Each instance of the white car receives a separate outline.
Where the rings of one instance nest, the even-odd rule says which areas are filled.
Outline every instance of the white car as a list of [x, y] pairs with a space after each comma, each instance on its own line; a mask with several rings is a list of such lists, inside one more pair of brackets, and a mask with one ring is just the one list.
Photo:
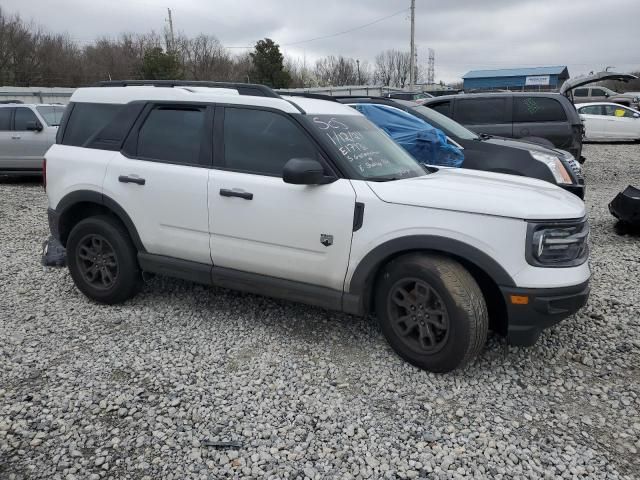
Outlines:
[[584, 140], [640, 140], [640, 112], [631, 108], [618, 104], [606, 102], [595, 102], [580, 104], [576, 106], [578, 112], [585, 127]]
[[44, 154], [55, 142], [57, 129], [62, 117], [65, 107], [57, 104], [35, 104], [8, 103], [0, 105], [0, 175], [41, 175]]
[[403, 358], [424, 369], [445, 372], [465, 364], [483, 348], [489, 327], [505, 334], [513, 345], [532, 345], [543, 330], [583, 307], [589, 294], [588, 227], [584, 203], [574, 195], [544, 181], [479, 171], [423, 167], [355, 109], [338, 103], [308, 98], [281, 97], [266, 86], [185, 82], [107, 82], [103, 87], [77, 89], [61, 125], [58, 141], [46, 154], [46, 183], [51, 233], [66, 247], [69, 270], [78, 289], [96, 302], [121, 303], [137, 293], [145, 271], [302, 302], [357, 315], [375, 313], [390, 344]]

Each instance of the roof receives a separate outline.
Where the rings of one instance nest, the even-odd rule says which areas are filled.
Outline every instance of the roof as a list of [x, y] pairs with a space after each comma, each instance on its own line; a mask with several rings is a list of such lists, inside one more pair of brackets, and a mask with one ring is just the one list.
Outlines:
[[352, 109], [336, 102], [298, 97], [271, 97], [247, 95], [241, 95], [235, 90], [231, 88], [219, 88], [182, 86], [170, 87], [138, 86], [114, 87], [91, 87], [77, 89], [71, 97], [72, 102], [82, 102], [122, 104], [138, 100], [174, 101], [195, 102], [206, 102], [269, 107], [289, 113], [301, 113], [296, 104], [308, 114], [352, 114], [357, 113]]
[[515, 77], [524, 76], [547, 75], [561, 75], [566, 74], [568, 77], [568, 71], [566, 66], [550, 66], [546, 67], [521, 68], [507, 69], [483, 70], [473, 70], [466, 73], [462, 78], [465, 79], [479, 78], [496, 77]]
[[236, 90], [224, 88], [183, 87], [127, 86], [125, 87], [91, 87], [77, 89], [71, 97], [70, 102], [85, 102], [122, 104], [138, 100], [182, 101], [187, 102], [214, 102], [243, 105], [251, 105], [274, 108], [290, 113], [300, 113], [296, 107], [282, 98], [244, 95], [239, 95]]
[[432, 98], [426, 99], [423, 105], [427, 106], [438, 102], [442, 100], [448, 100], [454, 98], [458, 99], [473, 98], [482, 98], [503, 96], [519, 97], [517, 96], [528, 97], [539, 97], [566, 98], [564, 95], [556, 92], [529, 92], [508, 91], [504, 92], [493, 92], [471, 93], [465, 93], [453, 95], [445, 95]]

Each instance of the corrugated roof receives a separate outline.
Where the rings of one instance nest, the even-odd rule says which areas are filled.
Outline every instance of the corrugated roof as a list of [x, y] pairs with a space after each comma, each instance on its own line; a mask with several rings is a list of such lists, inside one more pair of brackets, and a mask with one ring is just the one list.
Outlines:
[[483, 70], [473, 70], [466, 73], [462, 78], [465, 79], [476, 78], [499, 77], [529, 76], [536, 75], [561, 75], [563, 72], [568, 74], [566, 66], [550, 66], [546, 67], [519, 68], [509, 69]]

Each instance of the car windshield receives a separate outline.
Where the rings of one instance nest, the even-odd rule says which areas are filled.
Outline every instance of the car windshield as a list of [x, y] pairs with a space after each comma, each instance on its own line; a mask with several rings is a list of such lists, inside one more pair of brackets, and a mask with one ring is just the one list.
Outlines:
[[315, 115], [309, 117], [309, 121], [312, 126], [327, 142], [333, 148], [342, 165], [346, 167], [354, 178], [375, 181], [387, 181], [422, 176], [428, 173], [418, 162], [384, 132], [364, 117], [359, 115]]
[[37, 106], [36, 108], [47, 124], [49, 126], [59, 126], [62, 116], [64, 112], [65, 108], [64, 106]]
[[421, 106], [412, 106], [411, 110], [417, 112], [422, 119], [433, 126], [442, 130], [451, 137], [467, 140], [479, 139], [480, 137], [475, 133], [448, 117], [428, 107], [420, 105]]

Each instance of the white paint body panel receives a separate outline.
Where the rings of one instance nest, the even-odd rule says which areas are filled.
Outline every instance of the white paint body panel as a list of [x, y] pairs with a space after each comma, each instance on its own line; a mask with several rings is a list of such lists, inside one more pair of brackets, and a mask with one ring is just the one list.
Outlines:
[[[640, 118], [626, 117], [618, 117], [607, 115], [600, 115], [579, 113], [585, 127], [585, 139], [590, 140], [636, 140], [640, 139]], [[640, 114], [638, 111], [618, 104], [607, 102], [582, 103], [577, 106], [579, 111], [586, 107], [608, 105], [635, 113]]]
[[[327, 185], [308, 186], [287, 184], [280, 178], [211, 169], [209, 187], [209, 199], [211, 246], [213, 265], [342, 290], [351, 246], [355, 200], [355, 193], [349, 181], [342, 179]], [[252, 201], [236, 197], [224, 197], [219, 194], [220, 189], [241, 190], [254, 194]], [[322, 233], [333, 235], [333, 245], [326, 247], [319, 241]]]
[[[518, 287], [541, 288], [549, 288], [569, 286], [579, 284], [589, 279], [590, 273], [587, 263], [579, 267], [555, 269], [533, 267], [526, 262], [525, 253], [527, 222], [521, 219], [500, 217], [474, 213], [383, 202], [372, 189], [382, 184], [352, 180], [351, 182], [356, 192], [356, 201], [366, 203], [363, 228], [353, 234], [353, 242], [345, 286], [345, 290], [349, 291], [349, 284], [356, 268], [365, 256], [376, 247], [390, 240], [411, 235], [433, 235], [454, 239], [472, 246], [485, 253], [499, 264], [515, 281]], [[400, 186], [404, 182], [389, 182]]]
[[[117, 202], [127, 213], [136, 227], [141, 240], [146, 250], [150, 253], [203, 263], [211, 264], [209, 241], [207, 199], [207, 187], [209, 170], [205, 168], [178, 165], [128, 158], [115, 151], [110, 161], [105, 177], [103, 193]], [[123, 183], [118, 180], [120, 175], [145, 178], [145, 185], [138, 185], [134, 183]]]

